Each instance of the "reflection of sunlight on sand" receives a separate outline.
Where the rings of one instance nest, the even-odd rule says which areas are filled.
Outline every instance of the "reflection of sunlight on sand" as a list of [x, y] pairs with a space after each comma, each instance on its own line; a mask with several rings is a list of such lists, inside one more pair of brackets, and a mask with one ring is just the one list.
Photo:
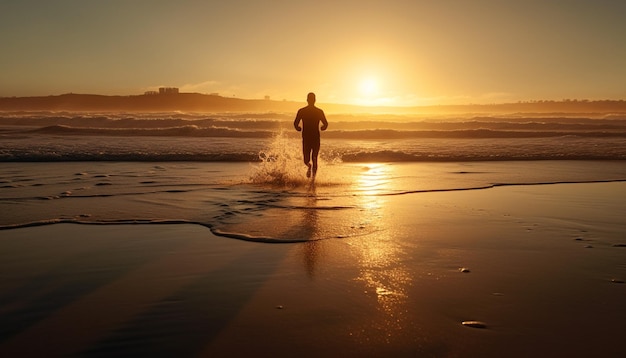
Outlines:
[[309, 241], [303, 244], [304, 258], [304, 262], [307, 274], [311, 279], [315, 277], [316, 266], [320, 252], [321, 246], [317, 239], [320, 239], [320, 231], [318, 227], [318, 219], [317, 200], [315, 183], [313, 180], [307, 189], [306, 208], [302, 213], [302, 225], [304, 232], [310, 234]]
[[389, 191], [390, 166], [380, 164], [371, 164], [365, 169], [357, 180], [355, 190], [361, 192], [359, 205], [361, 209], [359, 212], [361, 225], [375, 227], [375, 233], [354, 239], [353, 243], [360, 265], [360, 275], [357, 279], [364, 282], [368, 294], [376, 294], [378, 305], [383, 317], [378, 328], [384, 332], [388, 338], [404, 327], [403, 316], [407, 310], [403, 308], [407, 299], [407, 285], [411, 283], [410, 275], [402, 263], [402, 258], [405, 254], [400, 245], [396, 242], [389, 211], [387, 210], [388, 198], [377, 194]]
[[374, 195], [382, 193], [388, 184], [389, 170], [388, 166], [381, 164], [370, 164], [362, 169], [362, 173], [357, 179], [356, 190], [360, 192], [361, 195], [368, 196]]

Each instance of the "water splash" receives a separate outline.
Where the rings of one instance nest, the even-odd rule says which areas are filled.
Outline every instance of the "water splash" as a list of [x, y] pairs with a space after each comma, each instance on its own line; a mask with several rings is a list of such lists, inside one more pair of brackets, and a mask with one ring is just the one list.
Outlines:
[[268, 147], [260, 151], [258, 155], [260, 162], [254, 169], [250, 177], [252, 183], [259, 184], [267, 184], [275, 186], [290, 187], [300, 186], [307, 181], [305, 174], [305, 170], [306, 166], [302, 163], [302, 158], [301, 145], [298, 139], [289, 138], [282, 129], [272, 138]]
[[[307, 168], [302, 159], [302, 146], [301, 141], [288, 135], [281, 129], [273, 138], [268, 147], [259, 152], [260, 163], [256, 165], [250, 177], [251, 183], [290, 188], [308, 186], [311, 182], [312, 178], [306, 178], [306, 172]], [[322, 146], [318, 162], [320, 168], [341, 162], [340, 156], [333, 152], [325, 152]], [[323, 174], [324, 170], [321, 168], [315, 181], [320, 184], [320, 175], [323, 181], [326, 181], [328, 174]]]

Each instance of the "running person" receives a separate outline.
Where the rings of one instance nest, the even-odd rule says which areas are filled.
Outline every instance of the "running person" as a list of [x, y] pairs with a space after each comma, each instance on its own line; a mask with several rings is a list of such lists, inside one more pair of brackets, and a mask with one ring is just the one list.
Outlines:
[[[316, 99], [315, 93], [308, 93], [307, 98], [308, 106], [302, 108], [298, 110], [296, 117], [294, 121], [294, 126], [297, 131], [302, 131], [302, 137], [303, 159], [308, 168], [306, 177], [315, 176], [317, 171], [318, 154], [320, 147], [320, 130], [319, 123], [322, 122], [321, 131], [327, 130], [328, 124], [323, 110], [314, 106]], [[300, 121], [302, 121], [302, 127], [300, 127]]]

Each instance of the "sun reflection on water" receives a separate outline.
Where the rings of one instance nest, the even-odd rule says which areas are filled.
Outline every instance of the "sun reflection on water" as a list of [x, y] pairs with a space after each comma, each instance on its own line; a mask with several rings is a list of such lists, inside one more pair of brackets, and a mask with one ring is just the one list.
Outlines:
[[389, 184], [393, 168], [388, 165], [380, 164], [372, 164], [364, 168], [356, 181], [355, 190], [359, 192], [359, 212], [361, 225], [374, 226], [373, 234], [366, 235], [355, 240], [354, 246], [360, 265], [360, 274], [357, 280], [364, 283], [367, 294], [375, 294], [378, 306], [382, 315], [379, 319], [377, 328], [385, 332], [387, 338], [404, 328], [405, 324], [403, 317], [406, 312], [407, 297], [407, 289], [411, 282], [410, 274], [402, 262], [406, 254], [401, 244], [395, 240], [397, 231], [394, 227], [390, 216], [391, 212], [387, 210], [388, 198], [382, 194], [390, 191]]
[[362, 168], [362, 172], [359, 177], [358, 175], [356, 188], [362, 196], [369, 196], [381, 194], [386, 189], [389, 183], [389, 168], [387, 165], [379, 164], [371, 164]]

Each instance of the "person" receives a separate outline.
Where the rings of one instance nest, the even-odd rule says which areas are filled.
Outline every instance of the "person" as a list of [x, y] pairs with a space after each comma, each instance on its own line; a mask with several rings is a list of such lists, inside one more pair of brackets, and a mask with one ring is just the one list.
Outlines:
[[[306, 175], [308, 177], [315, 176], [318, 168], [318, 156], [320, 148], [320, 129], [319, 124], [322, 123], [321, 130], [324, 131], [328, 128], [328, 123], [324, 113], [320, 108], [315, 107], [316, 96], [312, 92], [307, 95], [307, 101], [308, 105], [298, 110], [297, 114], [294, 121], [294, 126], [296, 130], [302, 132], [302, 138], [303, 160], [308, 168]], [[302, 121], [302, 127], [300, 127], [300, 121]]]

